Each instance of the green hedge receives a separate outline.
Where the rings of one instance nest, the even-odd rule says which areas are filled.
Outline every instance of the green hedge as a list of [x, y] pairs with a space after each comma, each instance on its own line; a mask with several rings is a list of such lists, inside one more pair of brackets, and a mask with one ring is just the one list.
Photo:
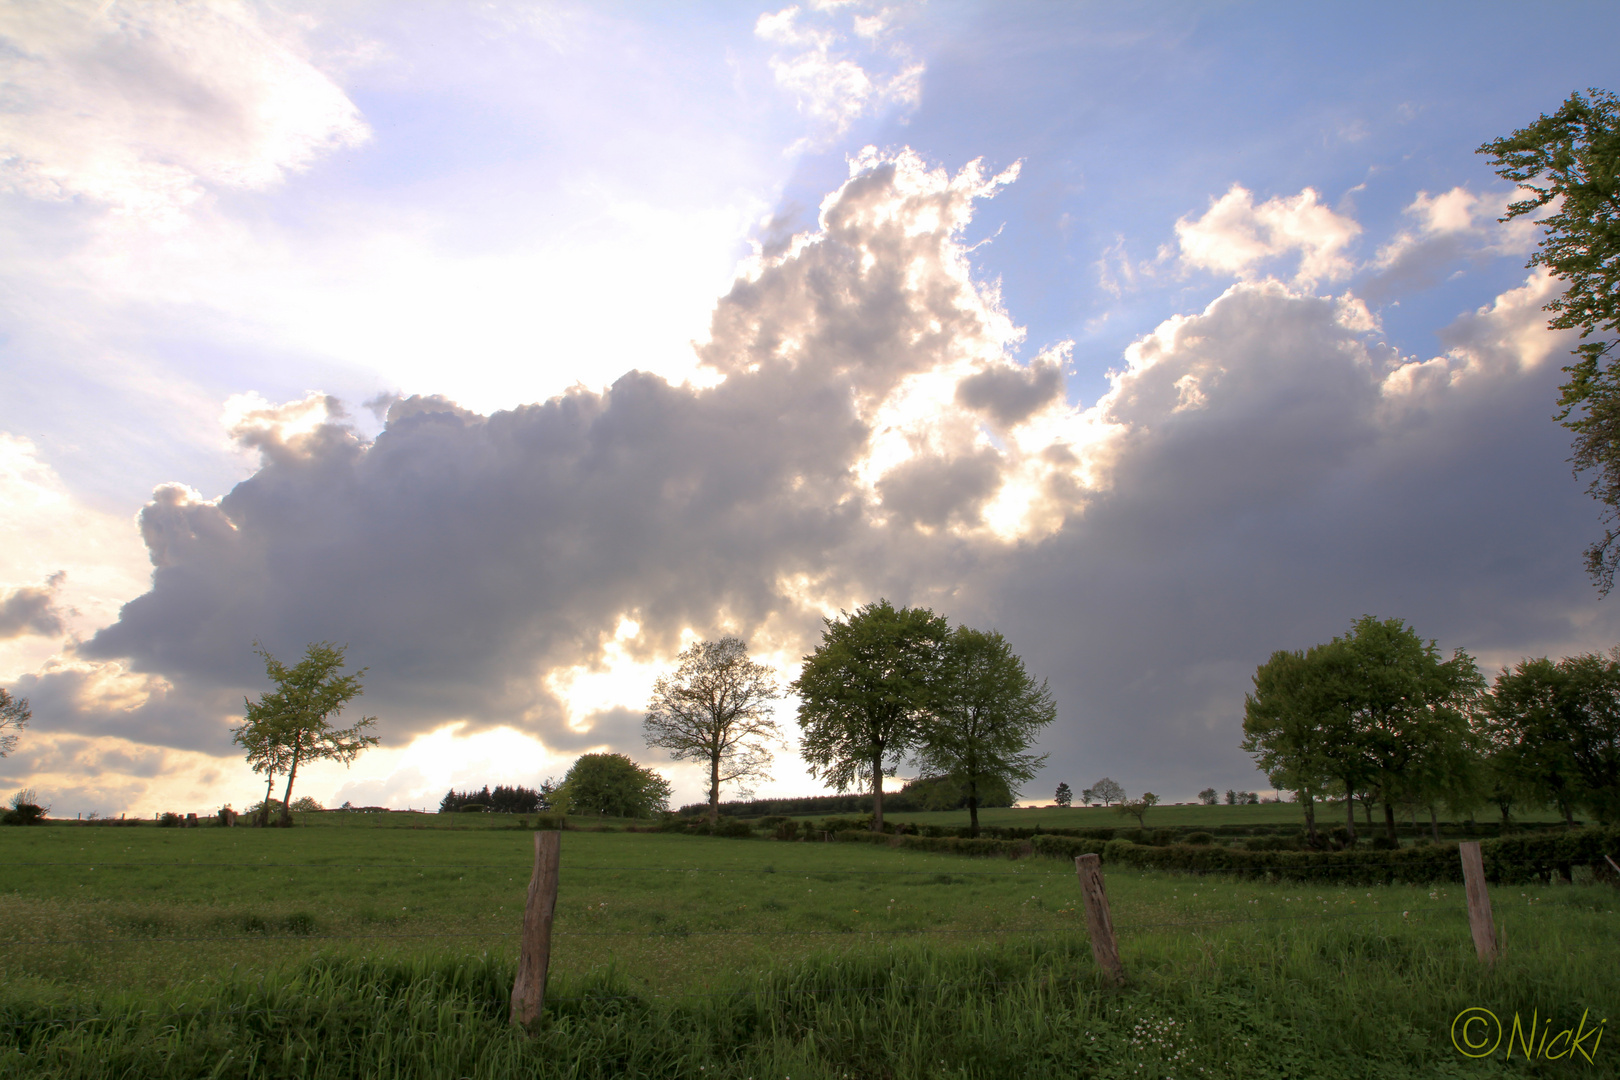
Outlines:
[[[1083, 854], [1097, 854], [1109, 865], [1174, 872], [1215, 873], [1280, 880], [1354, 884], [1461, 881], [1461, 866], [1456, 843], [1427, 844], [1390, 851], [1361, 847], [1335, 852], [1249, 850], [1209, 844], [1141, 844], [1123, 839], [1106, 840], [1044, 834], [1021, 840], [876, 834], [866, 830], [846, 829], [833, 834], [839, 842], [863, 843], [948, 854], [1017, 858], [1034, 854], [1070, 860]], [[1605, 867], [1605, 854], [1620, 860], [1620, 827], [1589, 827], [1569, 831], [1516, 836], [1479, 842], [1487, 877], [1493, 884], [1522, 884], [1548, 881], [1553, 874], [1568, 878], [1574, 866]]]

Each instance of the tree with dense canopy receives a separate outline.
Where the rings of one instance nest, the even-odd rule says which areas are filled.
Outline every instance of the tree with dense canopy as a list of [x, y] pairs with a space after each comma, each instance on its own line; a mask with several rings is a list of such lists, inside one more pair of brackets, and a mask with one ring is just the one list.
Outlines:
[[[721, 785], [770, 778], [767, 771], [773, 756], [768, 744], [781, 738], [769, 704], [781, 696], [771, 669], [750, 659], [744, 641], [729, 636], [716, 641], [702, 641], [681, 652], [676, 672], [658, 678], [644, 721], [646, 745], [669, 750], [674, 760], [698, 760], [709, 766], [709, 820], [718, 822]], [[751, 792], [743, 786], [743, 798], [751, 797]]]
[[1488, 733], [1495, 765], [1505, 774], [1499, 781], [1510, 804], [1514, 792], [1523, 792], [1533, 800], [1552, 806], [1573, 826], [1575, 809], [1584, 807], [1605, 822], [1620, 819], [1620, 663], [1614, 658], [1587, 654], [1554, 661], [1545, 658], [1527, 659], [1499, 673], [1487, 703]]
[[1535, 123], [1480, 146], [1477, 152], [1490, 155], [1497, 174], [1531, 192], [1530, 197], [1510, 203], [1504, 222], [1552, 206], [1556, 211], [1540, 221], [1546, 235], [1528, 265], [1544, 267], [1565, 282], [1565, 291], [1545, 307], [1554, 314], [1548, 325], [1555, 329], [1579, 329], [1582, 340], [1561, 390], [1556, 418], [1574, 433], [1572, 462], [1576, 472], [1592, 471], [1588, 492], [1603, 505], [1604, 536], [1585, 551], [1587, 570], [1604, 595], [1612, 589], [1620, 557], [1620, 367], [1616, 363], [1615, 343], [1620, 337], [1620, 102], [1612, 92], [1591, 89], [1587, 98], [1576, 92], [1552, 115], [1543, 114]]
[[19, 741], [19, 733], [26, 728], [31, 717], [30, 705], [27, 698], [15, 698], [4, 688], [0, 688], [0, 758], [4, 758], [14, 751]]
[[1072, 790], [1066, 782], [1060, 782], [1055, 792], [1054, 801], [1057, 806], [1066, 808], [1071, 806], [1073, 795]]
[[947, 621], [926, 608], [895, 607], [883, 598], [837, 620], [826, 619], [822, 643], [804, 662], [799, 676], [788, 689], [799, 697], [798, 720], [804, 732], [800, 749], [812, 776], [830, 783], [840, 792], [860, 784], [870, 784], [873, 797], [873, 830], [882, 831], [883, 778], [895, 775], [900, 762], [919, 745], [923, 722], [928, 716], [949, 629]]
[[1016, 798], [1018, 784], [1031, 780], [1047, 757], [1027, 752], [1040, 730], [1055, 719], [1056, 706], [1045, 682], [1036, 683], [1000, 632], [976, 630], [963, 626], [951, 633], [941, 654], [917, 759], [924, 771], [949, 779], [966, 794], [971, 836], [978, 837], [981, 795], [992, 786], [1010, 788]]
[[[258, 703], [245, 699], [244, 724], [233, 731], [233, 741], [243, 746], [253, 770], [266, 772], [272, 785], [277, 772], [284, 772], [288, 779], [282, 800], [281, 825], [291, 826], [291, 795], [299, 765], [316, 760], [334, 760], [350, 764], [367, 748], [378, 744], [378, 737], [364, 733], [377, 722], [375, 717], [363, 717], [347, 728], [334, 728], [333, 721], [346, 705], [364, 691], [360, 680], [366, 670], [342, 674], [346, 647], [319, 641], [308, 646], [303, 660], [289, 668], [261, 646], [256, 649], [276, 690], [261, 694]], [[260, 824], [268, 823], [269, 787]]]
[[[1349, 714], [1333, 680], [1332, 652], [1338, 646], [1317, 646], [1305, 652], [1278, 650], [1253, 676], [1254, 692], [1246, 696], [1242, 748], [1251, 753], [1276, 788], [1298, 792], [1311, 844], [1319, 843], [1315, 817], [1315, 801], [1330, 779], [1347, 779], [1335, 770], [1335, 756], [1329, 752], [1330, 746], [1349, 737]], [[1342, 767], [1351, 772], [1359, 758], [1350, 755]], [[1217, 795], [1212, 788], [1199, 796], [1213, 804]], [[1353, 813], [1347, 826], [1354, 838]], [[1235, 792], [1229, 792], [1228, 802], [1236, 802]]]
[[672, 787], [657, 771], [639, 765], [623, 754], [595, 753], [583, 755], [575, 761], [552, 796], [553, 807], [567, 814], [592, 814], [628, 818], [646, 818], [667, 809]]

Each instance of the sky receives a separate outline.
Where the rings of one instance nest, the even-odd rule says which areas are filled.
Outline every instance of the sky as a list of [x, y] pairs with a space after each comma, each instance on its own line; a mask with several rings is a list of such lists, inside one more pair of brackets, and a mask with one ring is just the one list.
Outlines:
[[[1104, 777], [1181, 802], [1205, 787], [1268, 788], [1240, 747], [1244, 692], [1270, 653], [1325, 642], [1364, 614], [1396, 619], [1492, 672], [1523, 657], [1605, 650], [1620, 641], [1620, 617], [1583, 574], [1581, 553], [1601, 529], [1552, 412], [1572, 338], [1545, 328], [1560, 283], [1525, 267], [1542, 233], [1534, 221], [1498, 222], [1514, 193], [1475, 148], [1556, 109], [1572, 91], [1616, 87], [1620, 10], [1609, 4], [991, 4], [145, 3], [12, 0], [0, 20], [0, 684], [31, 702], [33, 722], [0, 770], [0, 788], [32, 788], [57, 816], [243, 808], [264, 791], [230, 740], [247, 698], [269, 689], [256, 646], [290, 662], [316, 640], [345, 644], [382, 742], [353, 765], [302, 770], [297, 790], [324, 803], [432, 808], [447, 789], [558, 778], [581, 752], [623, 752], [670, 778], [678, 805], [704, 796], [701, 771], [645, 746], [640, 723], [654, 682], [692, 642], [736, 634], [788, 684], [829, 618], [882, 597], [1004, 635], [1058, 704], [1028, 800]], [[761, 796], [820, 792], [796, 752], [795, 700], [777, 702], [783, 741]]]

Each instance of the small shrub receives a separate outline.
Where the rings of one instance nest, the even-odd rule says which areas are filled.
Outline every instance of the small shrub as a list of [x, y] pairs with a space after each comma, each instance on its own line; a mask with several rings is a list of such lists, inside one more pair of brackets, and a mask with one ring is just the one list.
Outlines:
[[1376, 850], [1397, 850], [1400, 846], [1398, 839], [1386, 836], [1375, 836], [1372, 841], [1372, 847]]
[[16, 805], [0, 819], [6, 825], [26, 825], [42, 823], [46, 815], [46, 809], [34, 803], [23, 802]]
[[1214, 837], [1212, 833], [1205, 831], [1195, 831], [1185, 836], [1181, 842], [1192, 845], [1211, 845], [1214, 841]]
[[467, 813], [483, 813], [487, 811], [486, 805], [475, 803], [462, 804], [457, 809], [458, 812]]
[[184, 823], [183, 819], [179, 814], [170, 812], [165, 812], [160, 815], [158, 823], [160, 827], [181, 827]]
[[748, 838], [753, 836], [753, 831], [746, 822], [734, 819], [722, 821], [713, 828], [713, 835], [726, 838]]
[[560, 813], [541, 813], [536, 816], [534, 826], [535, 830], [548, 831], [559, 831], [567, 828], [567, 820], [565, 815]]

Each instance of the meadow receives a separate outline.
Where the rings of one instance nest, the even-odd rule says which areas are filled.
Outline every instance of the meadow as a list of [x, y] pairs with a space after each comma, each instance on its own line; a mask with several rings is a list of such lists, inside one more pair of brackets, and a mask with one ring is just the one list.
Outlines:
[[475, 1076], [822, 1077], [1614, 1075], [1614, 1046], [1549, 1062], [1464, 1057], [1451, 1043], [1451, 1021], [1469, 1006], [1589, 1028], [1620, 1013], [1620, 892], [1603, 883], [1492, 890], [1504, 957], [1493, 972], [1474, 959], [1460, 885], [1327, 888], [1108, 870], [1107, 883], [1129, 983], [1114, 989], [1094, 970], [1072, 865], [1050, 859], [977, 859], [843, 843], [786, 843], [616, 831], [565, 832], [547, 1020], [531, 1035], [505, 1023], [520, 915], [532, 857], [531, 834], [493, 816], [323, 815], [294, 830], [57, 826], [0, 830], [0, 1076]]

